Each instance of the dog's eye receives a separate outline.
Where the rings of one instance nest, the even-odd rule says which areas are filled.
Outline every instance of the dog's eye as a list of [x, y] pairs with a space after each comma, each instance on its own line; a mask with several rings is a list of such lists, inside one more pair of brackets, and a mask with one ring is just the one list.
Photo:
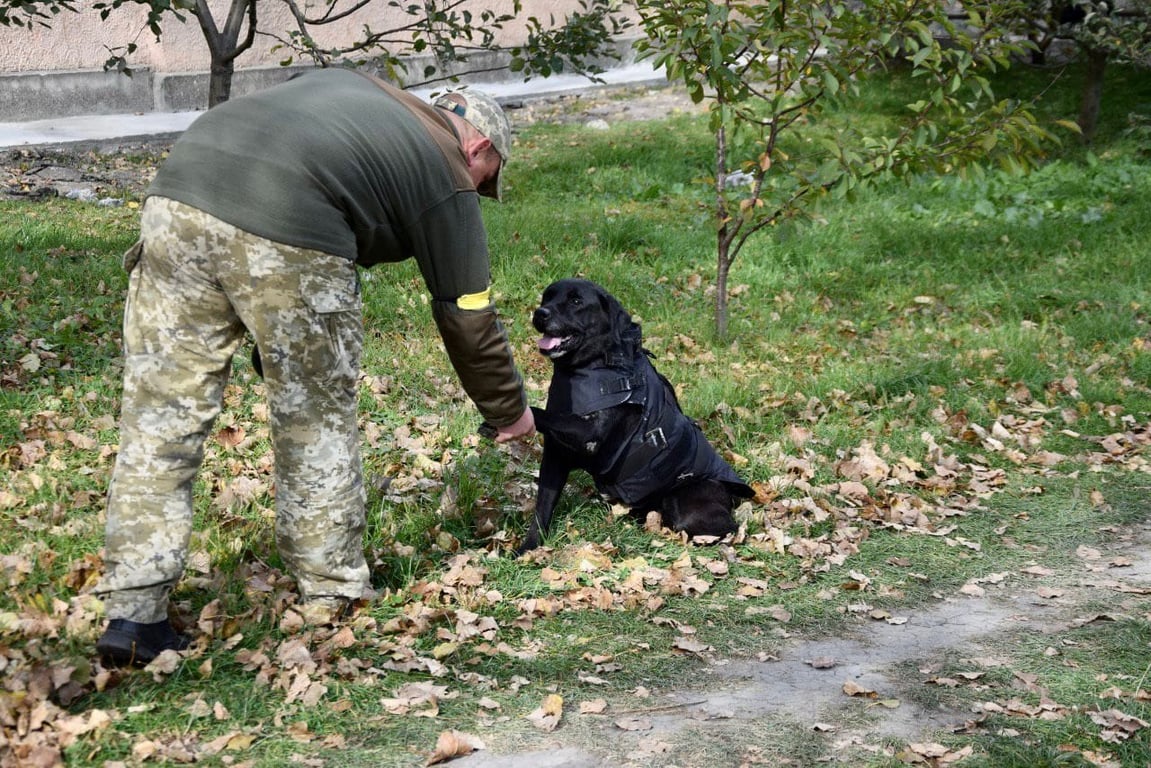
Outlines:
[[569, 299], [569, 303], [573, 306], [578, 306], [582, 305], [582, 300], [578, 296], [574, 296]]

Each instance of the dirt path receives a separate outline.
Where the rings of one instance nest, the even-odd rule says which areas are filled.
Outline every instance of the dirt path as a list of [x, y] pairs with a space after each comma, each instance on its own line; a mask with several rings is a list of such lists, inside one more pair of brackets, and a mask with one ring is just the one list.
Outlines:
[[[729, 768], [758, 765], [852, 764], [901, 749], [908, 744], [936, 742], [939, 735], [978, 718], [980, 713], [941, 707], [929, 684], [946, 658], [968, 660], [973, 668], [1012, 666], [1020, 633], [1050, 635], [1094, 619], [1089, 604], [1116, 603], [1123, 585], [1141, 592], [1151, 586], [1151, 523], [1117, 533], [1111, 549], [1087, 553], [1075, 568], [1034, 577], [1017, 573], [996, 584], [982, 584], [983, 595], [954, 594], [942, 597], [936, 604], [887, 621], [864, 620], [849, 637], [791, 638], [775, 659], [712, 659], [699, 673], [702, 684], [652, 697], [650, 706], [638, 710], [566, 717], [558, 730], [512, 748], [491, 737], [486, 749], [450, 763], [459, 768]], [[1123, 558], [1123, 568], [1106, 567], [1117, 558]], [[847, 694], [850, 685], [868, 693]]]

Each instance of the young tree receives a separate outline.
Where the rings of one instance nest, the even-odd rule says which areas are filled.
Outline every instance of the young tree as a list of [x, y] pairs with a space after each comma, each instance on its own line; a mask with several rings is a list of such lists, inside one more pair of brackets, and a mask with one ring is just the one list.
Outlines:
[[[159, 41], [167, 15], [181, 22], [186, 20], [184, 13], [189, 13], [197, 19], [210, 53], [208, 106], [213, 106], [228, 99], [231, 91], [235, 59], [253, 45], [257, 30], [257, 0], [232, 0], [222, 28], [217, 23], [206, 0], [101, 0], [91, 6], [104, 20], [124, 5], [145, 7], [146, 13], [144, 25]], [[81, 13], [74, 0], [0, 0], [0, 24], [7, 26], [51, 26], [50, 22], [62, 12]], [[111, 50], [112, 54], [105, 63], [105, 70], [116, 70], [126, 75], [133, 74], [128, 59], [137, 51], [137, 44], [133, 41]]]
[[[674, 80], [683, 81], [696, 101], [708, 101], [715, 148], [713, 184], [717, 241], [715, 316], [719, 338], [727, 333], [728, 276], [734, 260], [752, 235], [774, 225], [810, 216], [822, 195], [851, 195], [866, 184], [926, 169], [952, 171], [995, 159], [1008, 167], [1023, 167], [1049, 136], [1022, 105], [995, 101], [987, 76], [1003, 66], [1016, 48], [997, 35], [998, 19], [990, 15], [1008, 6], [1001, 2], [988, 4], [983, 15], [971, 12], [962, 28], [947, 16], [945, 5], [934, 0], [837, 0], [821, 3], [786, 0], [639, 0], [638, 7], [646, 37], [638, 42], [641, 58], [650, 58]], [[893, 65], [905, 66], [922, 84], [922, 98], [907, 106], [904, 121], [888, 128], [851, 125], [823, 132], [819, 119], [829, 106], [852, 98], [862, 78]]]
[[[397, 0], [387, 0], [387, 6], [402, 11], [406, 18], [387, 29], [377, 30], [365, 22], [361, 38], [341, 47], [322, 48], [313, 37], [319, 27], [359, 15], [383, 0], [327, 0], [318, 4], [286, 0], [231, 0], [223, 19], [217, 20], [207, 0], [100, 0], [92, 6], [105, 19], [124, 6], [143, 6], [147, 12], [145, 27], [159, 40], [168, 17], [184, 22], [186, 13], [197, 19], [210, 53], [209, 107], [229, 99], [237, 57], [252, 47], [257, 35], [266, 35], [292, 52], [283, 62], [290, 63], [297, 55], [311, 59], [322, 67], [338, 63], [369, 63], [411, 87], [474, 73], [467, 65], [469, 55], [480, 51], [506, 54], [499, 65], [529, 78], [569, 70], [592, 77], [601, 71], [596, 62], [615, 53], [611, 43], [631, 25], [628, 17], [620, 12], [616, 0], [581, 0], [579, 10], [557, 21], [554, 15], [543, 21], [534, 15], [526, 19], [527, 41], [502, 50], [496, 32], [523, 14], [523, 2], [515, 0], [509, 13], [494, 12], [468, 0], [432, 0], [402, 4]], [[0, 0], [0, 26], [49, 25], [60, 12], [80, 12], [74, 0]], [[262, 28], [260, 11], [274, 2], [285, 2], [297, 26], [291, 31]], [[424, 80], [412, 81], [403, 67], [406, 54], [433, 53], [437, 63], [423, 73]], [[138, 50], [135, 41], [113, 49], [104, 67], [131, 74], [130, 57]]]
[[1094, 139], [1102, 106], [1104, 78], [1108, 63], [1117, 61], [1147, 66], [1151, 63], [1151, 2], [1147, 0], [1070, 0], [1062, 12], [1061, 32], [1076, 43], [1085, 60], [1086, 70], [1077, 121], [1084, 141], [1089, 143]]
[[[408, 21], [380, 31], [365, 25], [363, 37], [345, 46], [324, 48], [312, 37], [316, 29], [352, 16], [374, 0], [332, 0], [317, 13], [297, 0], [284, 0], [298, 27], [278, 40], [295, 55], [312, 59], [323, 67], [342, 60], [368, 61], [394, 78], [409, 81], [409, 85], [425, 85], [458, 76], [461, 63], [469, 75], [489, 70], [468, 66], [468, 56], [483, 52], [503, 52], [503, 60], [487, 69], [509, 69], [527, 77], [551, 75], [567, 70], [593, 77], [603, 71], [596, 61], [614, 55], [611, 43], [631, 26], [631, 20], [621, 12], [617, 0], [579, 0], [581, 9], [569, 14], [558, 24], [553, 13], [546, 21], [534, 15], [521, 20], [526, 26], [526, 42], [502, 50], [496, 40], [497, 32], [522, 15], [522, 2], [516, 0], [510, 14], [483, 8], [472, 11], [464, 0], [404, 5]], [[414, 82], [399, 53], [432, 53], [436, 63], [427, 66]], [[394, 0], [389, 5], [401, 6]]]
[[1084, 65], [1084, 79], [1077, 122], [1084, 142], [1090, 143], [1094, 138], [1102, 105], [1105, 75], [1109, 62], [1119, 62], [1151, 67], [1151, 0], [1023, 0], [1013, 7], [1017, 14], [1004, 19], [1008, 29], [1015, 34], [1025, 36], [1034, 43], [1032, 62], [1037, 65], [1051, 64], [1048, 49], [1058, 41], [1072, 44], [1071, 50], [1082, 58]]

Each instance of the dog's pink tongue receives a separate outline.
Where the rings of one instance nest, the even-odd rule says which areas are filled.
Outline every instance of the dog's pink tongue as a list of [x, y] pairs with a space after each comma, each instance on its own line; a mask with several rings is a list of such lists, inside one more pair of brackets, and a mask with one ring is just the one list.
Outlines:
[[540, 350], [550, 350], [559, 346], [561, 342], [560, 337], [544, 336], [538, 340], [538, 346]]

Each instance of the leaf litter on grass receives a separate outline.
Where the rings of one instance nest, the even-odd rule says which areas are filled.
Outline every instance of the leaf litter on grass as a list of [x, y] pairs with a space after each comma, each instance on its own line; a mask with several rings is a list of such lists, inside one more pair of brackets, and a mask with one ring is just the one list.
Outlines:
[[[1099, 472], [1112, 468], [1144, 473], [1151, 427], [1122, 421], [1129, 429], [1084, 439], [1091, 448], [1079, 457], [1056, 456], [1042, 448], [1044, 436], [1063, 425], [1059, 408], [1030, 404], [983, 427], [940, 409], [936, 416], [950, 443], [975, 449], [966, 460], [924, 431], [920, 456], [897, 455], [869, 438], [834, 459], [804, 448], [777, 457], [771, 480], [756, 483], [757, 498], [739, 511], [748, 524], [730, 541], [706, 548], [659, 548], [648, 554], [622, 551], [610, 542], [586, 541], [532, 554], [545, 594], [507, 597], [490, 579], [489, 561], [510, 537], [495, 536], [491, 552], [462, 550], [446, 559], [443, 568], [391, 594], [397, 612], [384, 621], [367, 611], [336, 627], [310, 627], [291, 610], [294, 586], [282, 573], [257, 562], [243, 565], [250, 606], [242, 616], [222, 611], [219, 599], [210, 601], [193, 618], [199, 637], [184, 659], [165, 653], [144, 671], [160, 682], [188, 664], [203, 669], [225, 653], [288, 706], [306, 709], [328, 704], [340, 680], [384, 679], [393, 671], [444, 682], [407, 684], [380, 702], [384, 717], [439, 717], [439, 703], [460, 697], [460, 685], [511, 691], [527, 681], [503, 681], [471, 672], [458, 661], [479, 657], [534, 658], [544, 650], [532, 636], [538, 620], [578, 611], [624, 611], [676, 630], [665, 652], [714, 661], [716, 650], [691, 627], [660, 613], [669, 599], [700, 599], [721, 582], [733, 582], [734, 600], [753, 601], [770, 594], [770, 581], [736, 573], [742, 564], [760, 572], [763, 553], [793, 558], [802, 573], [817, 574], [848, 563], [872, 530], [884, 529], [941, 539], [950, 547], [980, 548], [959, 535], [956, 519], [979, 511], [990, 496], [1005, 491], [1012, 476], [1052, 477], [1066, 460]], [[5, 690], [0, 711], [9, 750], [24, 764], [47, 763], [79, 741], [115, 728], [123, 713], [99, 710], [69, 711], [88, 693], [121, 684], [122, 673], [84, 664], [61, 666], [53, 661], [51, 638], [67, 635], [93, 637], [101, 615], [87, 589], [101, 568], [98, 556], [89, 553], [67, 567], [77, 591], [67, 600], [37, 592], [3, 616]], [[106, 471], [115, 447], [104, 438], [78, 431], [74, 417], [43, 410], [25, 418], [21, 439], [3, 455], [10, 472], [3, 497], [5, 512], [15, 525], [34, 532], [67, 526], [58, 499], [34, 500], [54, 470], [81, 457], [86, 471]], [[245, 448], [247, 435], [265, 434], [263, 423], [230, 423], [217, 431], [210, 459], [226, 476], [212, 504], [221, 510], [252, 503], [268, 490], [269, 452]], [[453, 461], [434, 447], [434, 428], [421, 434], [402, 430], [392, 437], [404, 454], [395, 465], [412, 467], [416, 476], [396, 476], [388, 492], [401, 497], [443, 485], [431, 455]], [[206, 757], [225, 744], [232, 750], [246, 741], [241, 731], [211, 738], [154, 736], [134, 749], [137, 758], [152, 760]], [[4, 557], [7, 587], [16, 590], [44, 559], [43, 546], [33, 539]], [[1092, 714], [1104, 740], [1124, 740], [1146, 726], [1142, 720], [1111, 707]], [[983, 712], [1025, 717], [1064, 716], [1056, 702], [1028, 704], [1013, 700], [986, 703]], [[527, 719], [546, 732], [560, 725], [563, 697], [550, 693]], [[891, 703], [890, 694], [849, 679], [842, 688], [846, 695]], [[243, 643], [245, 625], [267, 619], [278, 621], [280, 633]], [[993, 574], [969, 581], [959, 592], [976, 598], [1005, 579]], [[867, 575], [853, 571], [841, 588], [866, 594], [870, 586]], [[791, 618], [782, 607], [752, 606], [785, 627]], [[895, 627], [899, 618], [858, 605], [849, 608]], [[1038, 564], [1021, 570], [1019, 578], [1041, 578], [1054, 572]], [[447, 738], [432, 754], [472, 743], [462, 736]], [[323, 743], [325, 737], [297, 730], [290, 735], [299, 743]], [[1107, 501], [1096, 488], [1089, 502], [1103, 508]], [[937, 764], [946, 757], [908, 748]], [[1064, 593], [1050, 588], [1039, 599], [1054, 600]], [[664, 530], [665, 541], [680, 543], [682, 538]], [[212, 581], [211, 565], [201, 565], [206, 582]], [[584, 684], [602, 682], [602, 676], [585, 675]], [[596, 667], [611, 670], [608, 659]]]
[[[134, 741], [127, 756], [138, 762], [206, 762], [222, 755], [234, 764], [255, 759], [268, 729], [312, 752], [348, 749], [348, 737], [309, 726], [307, 716], [318, 711], [349, 712], [362, 706], [353, 686], [374, 691], [368, 723], [382, 727], [399, 719], [449, 725], [459, 721], [459, 704], [480, 694], [471, 721], [494, 735], [509, 722], [521, 721], [550, 739], [607, 723], [631, 751], [620, 760], [654, 765], [667, 756], [678, 736], [704, 726], [737, 738], [749, 719], [785, 710], [832, 737], [832, 747], [898, 757], [903, 762], [945, 766], [965, 751], [919, 738], [924, 727], [952, 724], [913, 705], [903, 683], [883, 671], [902, 659], [971, 640], [1014, 619], [991, 602], [1025, 583], [1046, 612], [1072, 594], [1062, 585], [1033, 584], [1060, 572], [1056, 567], [1035, 564], [1014, 572], [982, 574], [959, 587], [960, 601], [901, 615], [874, 605], [875, 598], [899, 601], [886, 584], [852, 566], [865, 544], [878, 531], [925, 537], [976, 557], [985, 544], [962, 535], [964, 518], [977, 515], [1005, 491], [1043, 494], [1045, 481], [1072, 474], [1091, 486], [1087, 499], [1101, 513], [1110, 505], [1101, 485], [1082, 480], [1094, 474], [1147, 473], [1151, 428], [1117, 406], [1084, 402], [1074, 376], [1059, 376], [1039, 403], [1022, 383], [996, 382], [1007, 394], [984, 421], [947, 405], [942, 392], [910, 395], [889, 405], [911, 409], [931, 401], [931, 427], [896, 450], [879, 434], [863, 433], [829, 456], [816, 438], [821, 416], [850, 403], [850, 394], [766, 396], [767, 406], [796, 412], [782, 434], [732, 463], [754, 463], [756, 499], [740, 509], [741, 533], [713, 547], [692, 548], [653, 519], [651, 546], [619, 547], [609, 539], [557, 544], [523, 560], [529, 583], [508, 583], [496, 560], [516, 538], [500, 515], [488, 518], [483, 535], [454, 534], [445, 519], [466, 515], [446, 478], [480, 448], [475, 438], [454, 439], [440, 415], [418, 416], [397, 427], [362, 421], [365, 444], [384, 459], [373, 484], [386, 502], [402, 507], [438, 506], [442, 520], [415, 546], [388, 529], [369, 544], [369, 559], [419, 558], [418, 546], [428, 545], [435, 555], [412, 578], [339, 626], [312, 626], [295, 611], [292, 580], [265, 559], [274, 493], [265, 411], [254, 401], [260, 385], [228, 387], [228, 409], [208, 447], [208, 512], [232, 537], [238, 562], [223, 573], [216, 555], [200, 540], [194, 545], [184, 595], [200, 592], [200, 601], [182, 600], [183, 620], [195, 628], [196, 643], [183, 659], [167, 653], [141, 674], [161, 682], [191, 674], [201, 679], [196, 695], [181, 704], [193, 728], [150, 732]], [[115, 743], [137, 706], [86, 708], [92, 695], [133, 684], [129, 677], [85, 658], [102, 621], [101, 608], [89, 592], [102, 567], [98, 552], [58, 552], [48, 542], [98, 525], [101, 489], [117, 450], [110, 420], [115, 407], [100, 394], [62, 391], [53, 403], [20, 414], [18, 433], [4, 438], [0, 510], [13, 528], [29, 535], [1, 555], [12, 610], [0, 613], [3, 750], [13, 765], [57, 765], [70, 750], [98, 753], [102, 743]], [[491, 670], [546, 660], [550, 650], [540, 630], [559, 618], [584, 613], [622, 614], [661, 630], [656, 648], [646, 639], [613, 654], [590, 653], [572, 682], [544, 692], [536, 679]], [[569, 684], [575, 691], [610, 689], [629, 653], [688, 659], [721, 690], [684, 689], [656, 694], [639, 685], [630, 691], [641, 705], [622, 712], [607, 697], [564, 704]], [[722, 599], [774, 632], [785, 651], [729, 660], [704, 623], [682, 619], [682, 602]], [[840, 641], [804, 641], [779, 591], [832, 573], [838, 583], [819, 599], [858, 619], [864, 630]], [[1035, 681], [1018, 676], [1021, 695], [990, 695], [977, 716], [968, 716], [971, 733], [990, 717], [1050, 719], [1069, 715], [1070, 707], [1044, 695]], [[235, 665], [276, 702], [266, 719], [240, 719], [211, 693], [214, 669]], [[1119, 697], [1089, 717], [1100, 739], [1113, 744], [1140, 735], [1146, 724], [1120, 704], [1145, 700], [1142, 688], [1118, 685]], [[494, 751], [462, 728], [424, 730], [425, 741], [410, 746], [428, 764]], [[881, 713], [903, 749], [875, 745], [869, 731], [827, 722], [844, 701]], [[3, 381], [23, 387], [48, 374], [59, 361], [57, 351], [31, 338]], [[987, 683], [981, 679], [995, 660], [973, 660], [970, 668], [923, 684], [962, 692]], [[522, 472], [510, 472], [496, 508], [530, 509], [534, 484]], [[379, 413], [396, 411], [396, 383], [365, 374], [360, 391]], [[715, 363], [685, 334], [676, 334], [673, 355], [688, 363]], [[730, 740], [747, 764], [772, 764], [771, 749]], [[534, 448], [499, 448], [514, 466], [535, 461]], [[1139, 595], [1144, 587], [1122, 576], [1113, 580], [1115, 593]], [[238, 585], [243, 598], [202, 600], [225, 584]], [[67, 573], [62, 589], [40, 584], [45, 569]], [[1044, 447], [1056, 436], [1084, 448], [1059, 454]], [[1106, 434], [1081, 434], [1084, 420], [1113, 426]], [[446, 401], [463, 402], [447, 377], [438, 384]], [[1088, 624], [1116, 620], [1099, 611], [1073, 619]], [[788, 570], [791, 584], [782, 586], [775, 574]], [[1104, 766], [1106, 752], [1083, 755]], [[914, 560], [892, 564], [910, 573]], [[1037, 609], [1017, 601], [1020, 615]]]
[[[792, 434], [793, 451], [772, 456], [777, 472], [767, 481], [756, 482], [756, 500], [741, 512], [750, 524], [731, 542], [714, 549], [689, 550], [665, 563], [623, 553], [608, 543], [587, 542], [534, 556], [549, 594], [509, 600], [487, 583], [486, 553], [466, 552], [449, 558], [440, 576], [419, 581], [402, 592], [403, 611], [382, 625], [366, 615], [337, 631], [308, 629], [289, 611], [293, 587], [281, 573], [254, 565], [246, 576], [253, 605], [245, 616], [222, 617], [219, 601], [208, 602], [195, 617], [201, 640], [189, 655], [196, 662], [211, 642], [234, 645], [245, 621], [278, 615], [285, 639], [266, 638], [259, 647], [238, 649], [234, 659], [290, 704], [316, 707], [329, 691], [326, 678], [350, 674], [362, 676], [398, 671], [442, 678], [459, 674], [444, 662], [464, 652], [525, 658], [540, 652], [530, 634], [537, 619], [577, 610], [634, 610], [656, 622], [668, 598], [706, 595], [717, 581], [731, 578], [735, 563], [759, 568], [760, 554], [792, 556], [806, 573], [824, 572], [847, 562], [872, 530], [884, 529], [942, 538], [949, 546], [979, 548], [956, 533], [955, 519], [980, 509], [984, 499], [1007, 488], [1009, 465], [1017, 473], [1052, 477], [1068, 458], [1042, 449], [1044, 436], [1063, 424], [1075, 423], [1064, 410], [1029, 402], [984, 426], [940, 408], [935, 419], [952, 443], [976, 448], [985, 457], [962, 459], [925, 431], [921, 456], [896, 455], [869, 439], [832, 461], [809, 449], [802, 434]], [[0, 504], [16, 525], [33, 532], [50, 529], [62, 519], [59, 501], [35, 501], [53, 472], [81, 457], [81, 473], [106, 472], [115, 448], [105, 435], [80, 432], [75, 418], [62, 410], [44, 410], [24, 417], [20, 439], [4, 454], [11, 471]], [[88, 733], [111, 727], [115, 718], [102, 713], [70, 717], [54, 704], [72, 705], [87, 690], [103, 690], [119, 678], [109, 669], [69, 667], [48, 676], [36, 654], [16, 650], [5, 657], [9, 690], [22, 694], [6, 698], [7, 721], [25, 724], [16, 748], [26, 755], [63, 750]], [[209, 450], [208, 462], [225, 468], [212, 505], [222, 511], [254, 504], [268, 492], [269, 452], [255, 447], [266, 438], [266, 426], [256, 410], [251, 421], [221, 425]], [[61, 633], [94, 634], [100, 614], [85, 591], [101, 565], [91, 552], [69, 567], [77, 594], [71, 601], [38, 598], [2, 617], [6, 634], [27, 640]], [[428, 422], [415, 432], [405, 428], [391, 436], [402, 455], [394, 466], [412, 467], [412, 474], [398, 472], [388, 488], [391, 496], [419, 495], [442, 486], [443, 465], [453, 461], [435, 424]], [[1120, 419], [1129, 429], [1084, 439], [1097, 448], [1075, 459], [1093, 470], [1145, 471], [1149, 428]], [[19, 587], [44, 555], [35, 539], [5, 558], [8, 588]], [[714, 649], [681, 624], [668, 651], [704, 658]], [[771, 591], [768, 580], [735, 575], [737, 599], [753, 600]], [[357, 635], [378, 638], [372, 653], [384, 660], [358, 660], [349, 653], [361, 643]], [[176, 670], [175, 660], [165, 656], [148, 671], [159, 680]], [[980, 597], [994, 575], [970, 581], [959, 592]], [[71, 494], [74, 509], [100, 503], [91, 491]], [[845, 588], [866, 593], [868, 577], [854, 573]], [[790, 617], [784, 610], [764, 606], [765, 613], [784, 625]], [[169, 748], [180, 754], [196, 749], [183, 737]], [[429, 652], [420, 652], [418, 640], [432, 634], [437, 642]], [[152, 740], [146, 751], [154, 757], [166, 751], [162, 740]], [[514, 615], [502, 620], [482, 612], [498, 606]], [[1107, 502], [1096, 488], [1089, 499], [1097, 509]], [[515, 490], [528, 501], [533, 489], [527, 483]], [[1023, 571], [1041, 577], [1048, 573], [1039, 566]], [[803, 397], [805, 409], [819, 406]]]

